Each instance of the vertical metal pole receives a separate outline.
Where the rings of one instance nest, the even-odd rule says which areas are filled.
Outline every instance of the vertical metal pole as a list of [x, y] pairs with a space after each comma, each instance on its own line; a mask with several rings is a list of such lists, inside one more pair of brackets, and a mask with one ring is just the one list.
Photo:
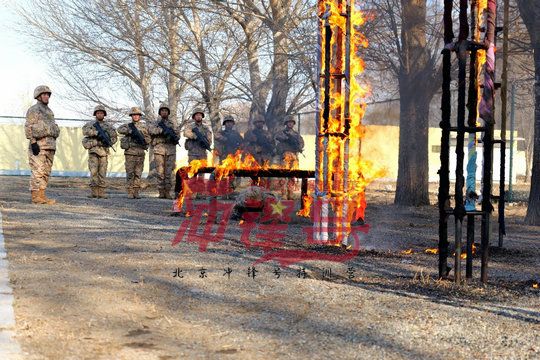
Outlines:
[[510, 128], [510, 143], [509, 176], [509, 182], [508, 201], [511, 202], [513, 201], [513, 171], [514, 149], [514, 141], [515, 119], [515, 104], [516, 88], [515, 83], [512, 83], [511, 90], [511, 105]]

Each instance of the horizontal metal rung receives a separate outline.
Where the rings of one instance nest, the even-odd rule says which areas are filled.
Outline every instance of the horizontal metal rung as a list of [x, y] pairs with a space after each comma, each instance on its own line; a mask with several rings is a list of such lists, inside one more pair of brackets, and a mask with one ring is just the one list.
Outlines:
[[[464, 127], [462, 132], [471, 133], [484, 132], [488, 129], [485, 127]], [[459, 127], [451, 127], [447, 130], [454, 132], [458, 132], [460, 131]]]
[[[343, 73], [333, 73], [335, 74], [330, 74], [330, 77], [337, 78], [344, 78], [347, 76]], [[326, 76], [323, 74], [321, 74], [320, 77], [323, 78]]]
[[[476, 211], [466, 211], [465, 210], [464, 215], [469, 215], [480, 216], [486, 214], [482, 211], [478, 211], [474, 210]], [[446, 209], [446, 214], [449, 215], [454, 215], [454, 209], [448, 209], [447, 211]]]

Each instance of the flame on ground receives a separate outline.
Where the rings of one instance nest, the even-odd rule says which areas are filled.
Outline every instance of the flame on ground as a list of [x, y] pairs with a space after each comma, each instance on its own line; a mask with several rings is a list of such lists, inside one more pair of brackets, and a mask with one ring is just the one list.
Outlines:
[[413, 249], [409, 249], [401, 251], [401, 254], [406, 255], [410, 255], [414, 254], [414, 253]]

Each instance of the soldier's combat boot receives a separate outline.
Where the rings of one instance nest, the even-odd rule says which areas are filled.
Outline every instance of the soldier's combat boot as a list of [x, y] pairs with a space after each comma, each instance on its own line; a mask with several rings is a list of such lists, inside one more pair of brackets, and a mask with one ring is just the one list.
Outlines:
[[56, 203], [56, 201], [52, 199], [47, 198], [47, 197], [45, 194], [45, 189], [41, 189], [40, 191], [39, 189], [39, 196], [42, 204], [52, 205]]
[[134, 190], [130, 188], [127, 190], [128, 196], [129, 199], [133, 199], [135, 198], [134, 195]]
[[91, 194], [88, 195], [88, 198], [96, 198], [100, 197], [98, 195], [98, 188], [96, 187], [91, 187]]
[[171, 188], [165, 188], [164, 191], [164, 198], [167, 199], [171, 200], [175, 198], [171, 195]]
[[139, 199], [141, 198], [139, 194], [140, 189], [138, 188], [134, 188], [133, 191], [133, 196], [135, 199]]
[[159, 196], [157, 196], [161, 199], [165, 199], [166, 198], [165, 191], [164, 189], [159, 189]]
[[98, 190], [98, 197], [104, 199], [108, 199], [108, 197], [106, 193], [106, 188], [104, 187], [99, 187]]
[[37, 204], [42, 204], [42, 202], [39, 195], [39, 191], [36, 190], [32, 190], [31, 193], [32, 203]]

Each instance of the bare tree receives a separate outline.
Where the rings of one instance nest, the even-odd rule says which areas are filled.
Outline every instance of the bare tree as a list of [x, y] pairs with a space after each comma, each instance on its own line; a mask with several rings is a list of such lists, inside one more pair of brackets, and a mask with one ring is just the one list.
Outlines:
[[153, 88], [152, 79], [158, 68], [144, 56], [145, 41], [155, 25], [147, 18], [143, 18], [145, 2], [141, 0], [121, 1], [123, 0], [109, 1], [99, 0], [90, 2], [81, 0], [66, 2], [60, 2], [49, 0], [31, 0], [27, 7], [18, 9], [25, 22], [23, 29], [39, 42], [37, 43], [41, 50], [55, 57], [57, 72], [78, 95], [80, 99], [108, 104], [111, 108], [117, 108], [122, 106], [109, 94], [120, 89], [124, 96], [142, 104], [147, 115], [154, 116], [152, 92]]
[[[243, 45], [249, 79], [249, 83], [235, 76], [237, 83], [252, 102], [250, 113], [252, 117], [256, 114], [265, 116], [267, 125], [272, 130], [280, 126], [285, 115], [299, 111], [314, 102], [315, 87], [312, 80], [314, 65], [315, 44], [317, 32], [315, 3], [298, 0], [264, 0], [256, 1], [250, 0], [228, 1], [213, 0], [214, 5], [225, 11], [235, 20], [242, 30], [243, 36], [239, 40]], [[261, 53], [267, 49], [266, 55]], [[266, 73], [261, 69], [267, 68]]]
[[535, 78], [536, 80], [534, 89], [535, 97], [534, 128], [534, 143], [531, 187], [526, 218], [525, 219], [526, 223], [533, 225], [540, 225], [540, 3], [536, 1], [517, 0], [518, 7], [522, 18], [528, 30], [532, 48], [534, 52]]
[[382, 86], [387, 95], [397, 90], [400, 100], [400, 125], [398, 174], [395, 203], [402, 205], [429, 205], [428, 138], [430, 103], [440, 84], [440, 66], [439, 55], [442, 47], [441, 24], [442, 15], [436, 3], [429, 3], [425, 0], [377, 0], [367, 2], [366, 6], [373, 19], [367, 23], [366, 35], [371, 42], [366, 54], [366, 60], [371, 68], [380, 72], [385, 80]]

